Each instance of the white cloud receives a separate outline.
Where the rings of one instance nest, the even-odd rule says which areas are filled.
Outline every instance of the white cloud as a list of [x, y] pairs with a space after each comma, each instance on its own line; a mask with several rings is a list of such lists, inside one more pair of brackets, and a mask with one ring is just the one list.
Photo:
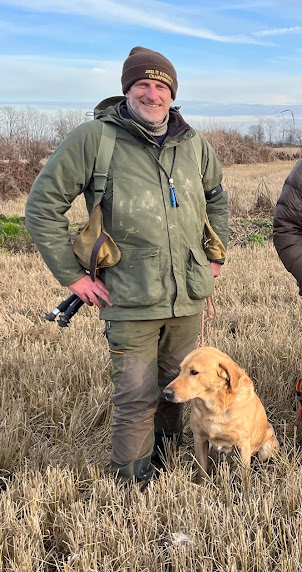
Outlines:
[[110, 61], [60, 59], [21, 55], [19, 56], [0, 56], [0, 62], [2, 81], [0, 87], [0, 95], [1, 99], [10, 98], [13, 93], [14, 97], [26, 101], [27, 99], [36, 100], [43, 98], [47, 100], [68, 101], [96, 101], [112, 95], [121, 94], [120, 78], [122, 62]]
[[253, 10], [259, 8], [265, 8], [274, 6], [272, 1], [261, 1], [247, 2], [241, 1], [241, 3], [230, 4], [226, 4], [222, 7], [224, 11], [225, 10]]
[[283, 35], [294, 33], [301, 34], [302, 32], [302, 26], [294, 26], [292, 27], [278, 28], [259, 31], [254, 33], [255, 36], [264, 37], [268, 36]]
[[[39, 100], [75, 102], [86, 101], [97, 102], [112, 95], [122, 95], [120, 80], [122, 65], [122, 61], [104, 61], [93, 59], [68, 59], [46, 58], [35, 56], [18, 55], [20, 56], [0, 56], [0, 63], [2, 80], [0, 86], [0, 99], [10, 101], [12, 95], [22, 101], [35, 101]], [[238, 102], [245, 103], [261, 103], [271, 105], [288, 105], [302, 102], [302, 74], [292, 75], [288, 72], [267, 73], [254, 70], [214, 69], [210, 71], [199, 67], [189, 68], [179, 66], [178, 71], [180, 82], [178, 94], [178, 101], [213, 101], [223, 104]]]
[[[234, 70], [225, 68], [211, 72], [205, 69], [195, 69], [194, 74], [187, 74], [183, 69], [183, 75], [178, 92], [178, 99], [183, 100], [215, 101], [224, 104], [228, 104], [236, 102], [245, 103], [254, 103], [270, 105], [281, 105], [300, 104], [302, 100], [302, 75], [297, 73], [295, 75], [285, 72], [270, 73], [267, 71], [260, 71], [256, 69], [250, 70]], [[197, 79], [191, 81], [190, 77], [196, 77]]]
[[10, 0], [10, 6], [16, 6], [33, 10], [40, 12], [45, 12], [71, 14], [77, 14], [102, 19], [112, 19], [125, 22], [132, 26], [139, 26], [150, 29], [187, 36], [200, 38], [223, 43], [238, 44], [265, 45], [270, 46], [275, 44], [253, 37], [253, 35], [237, 34], [224, 35], [219, 34], [196, 23], [196, 15], [193, 10], [191, 16], [191, 22], [189, 16], [189, 10], [156, 0], [150, 0], [142, 9], [142, 4], [136, 0], [130, 0], [126, 3], [113, 0], [103, 0], [99, 4], [92, 0]]

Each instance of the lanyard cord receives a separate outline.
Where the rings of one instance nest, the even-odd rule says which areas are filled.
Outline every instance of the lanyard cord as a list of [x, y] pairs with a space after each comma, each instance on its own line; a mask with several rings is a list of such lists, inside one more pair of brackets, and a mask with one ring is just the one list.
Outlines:
[[150, 150], [141, 140], [134, 136], [136, 140], [143, 145], [143, 146], [149, 154], [154, 159], [165, 174], [168, 180], [170, 193], [171, 202], [171, 206], [174, 207], [179, 207], [179, 203], [175, 192], [174, 186], [173, 177], [172, 177], [175, 164], [176, 154], [176, 146], [174, 146], [173, 151], [173, 159], [170, 174], [170, 176], [166, 170], [157, 158]]

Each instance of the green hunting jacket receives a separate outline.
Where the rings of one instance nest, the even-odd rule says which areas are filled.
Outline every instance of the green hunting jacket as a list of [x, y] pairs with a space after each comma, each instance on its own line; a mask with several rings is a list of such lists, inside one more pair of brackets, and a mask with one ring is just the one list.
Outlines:
[[[101, 202], [105, 227], [117, 244], [122, 254], [121, 259], [114, 267], [103, 269], [100, 275], [109, 291], [113, 307], [105, 306], [100, 318], [111, 320], [141, 320], [193, 315], [203, 309], [205, 299], [213, 293], [214, 279], [210, 263], [203, 250], [203, 233], [206, 204], [205, 194], [221, 183], [221, 168], [209, 143], [200, 134], [202, 151], [201, 164], [201, 179], [191, 139], [196, 133], [184, 120], [176, 108], [171, 108], [167, 136], [162, 147], [138, 124], [128, 117], [124, 98], [114, 98], [98, 105], [96, 119], [81, 125], [71, 132], [51, 156], [32, 186], [26, 208], [26, 225], [46, 264], [61, 284], [67, 286], [85, 275], [74, 254], [65, 214], [77, 196], [84, 192], [88, 211], [95, 201], [93, 172], [101, 138], [103, 122], [113, 122], [116, 126], [116, 139], [105, 193]], [[227, 195], [224, 191], [208, 200], [207, 210], [212, 226], [225, 245], [227, 240]], [[168, 179], [172, 172], [179, 207], [172, 207]]]

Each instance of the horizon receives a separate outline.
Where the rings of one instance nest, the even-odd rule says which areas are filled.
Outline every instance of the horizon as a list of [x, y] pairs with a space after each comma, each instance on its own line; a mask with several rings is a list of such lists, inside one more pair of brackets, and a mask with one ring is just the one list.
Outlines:
[[[175, 100], [174, 104], [180, 107], [180, 112], [186, 121], [196, 128], [205, 131], [220, 128], [237, 130], [244, 135], [249, 133], [250, 127], [261, 124], [266, 125], [273, 123], [276, 125], [276, 129], [281, 133], [283, 129], [288, 132], [297, 131], [297, 137], [299, 142], [301, 138], [300, 133], [302, 129], [302, 105], [293, 105], [289, 108], [283, 110], [283, 106], [268, 106], [257, 104], [228, 104], [220, 105], [215, 103], [192, 101], [181, 101]], [[86, 101], [79, 102], [73, 101], [21, 101], [13, 103], [0, 99], [0, 111], [6, 108], [14, 108], [20, 111], [23, 110], [34, 109], [42, 113], [49, 115], [53, 115], [58, 112], [69, 113], [78, 111], [91, 115], [98, 102]]]
[[181, 105], [184, 115], [225, 121], [232, 116], [232, 121], [248, 123], [262, 116], [275, 119], [276, 115], [289, 111], [299, 127], [302, 123], [302, 79], [300, 71], [302, 60], [302, 13], [300, 0], [287, 0], [285, 12], [283, 0], [205, 0], [200, 4], [200, 0], [152, 0], [144, 7], [136, 0], [128, 0], [127, 5], [117, 0], [105, 0], [99, 5], [90, 0], [22, 0], [0, 0], [1, 12], [0, 25], [2, 40], [0, 59], [2, 74], [0, 89], [0, 105], [33, 106], [39, 108], [77, 108], [83, 105], [95, 106], [99, 100], [121, 93], [120, 75], [123, 63], [132, 47], [140, 45], [159, 51], [172, 61], [177, 71], [179, 87], [175, 104]]

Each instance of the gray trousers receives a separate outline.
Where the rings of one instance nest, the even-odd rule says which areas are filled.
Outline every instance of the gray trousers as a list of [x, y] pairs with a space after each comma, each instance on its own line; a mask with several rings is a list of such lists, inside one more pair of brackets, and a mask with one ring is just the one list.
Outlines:
[[183, 404], [171, 404], [161, 397], [161, 391], [179, 374], [179, 364], [189, 352], [195, 348], [200, 331], [200, 313], [192, 316], [157, 320], [121, 322], [107, 320], [105, 332], [108, 341], [112, 359], [114, 392], [112, 399], [114, 409], [111, 441], [112, 445], [111, 466], [113, 472], [118, 472], [124, 479], [133, 476], [133, 462], [151, 455], [154, 444], [154, 431], [163, 432], [168, 435], [181, 432]]

